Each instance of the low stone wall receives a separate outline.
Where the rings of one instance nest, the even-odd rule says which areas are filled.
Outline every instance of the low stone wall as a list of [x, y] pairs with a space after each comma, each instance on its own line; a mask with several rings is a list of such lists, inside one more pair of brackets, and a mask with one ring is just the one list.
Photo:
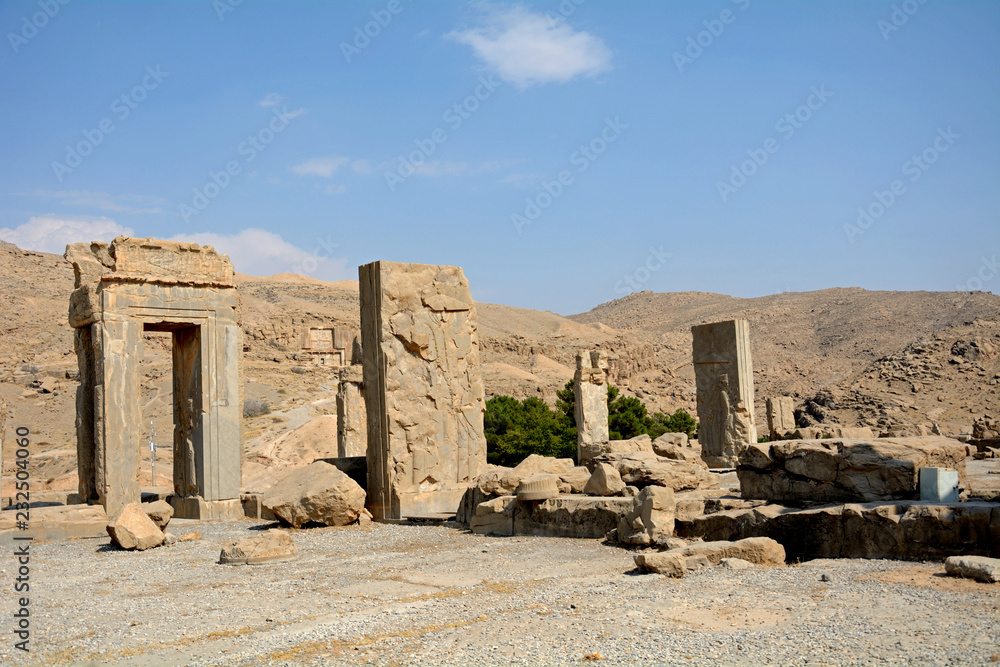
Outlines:
[[471, 530], [479, 534], [502, 535], [528, 535], [552, 537], [589, 538], [604, 538], [607, 533], [618, 527], [620, 518], [626, 515], [632, 506], [632, 497], [597, 497], [564, 495], [542, 501], [520, 501], [514, 496], [502, 496], [478, 505], [470, 523]]
[[701, 538], [707, 541], [742, 539], [748, 537], [771, 537], [784, 546], [790, 560], [821, 558], [887, 558], [907, 560], [940, 560], [952, 555], [982, 555], [1000, 557], [1000, 504], [980, 502], [945, 504], [922, 504], [918, 502], [897, 502], [836, 505], [805, 510], [777, 505], [768, 505], [750, 509], [730, 510], [687, 519], [677, 518], [675, 525], [677, 536], [687, 539]]
[[961, 487], [965, 482], [966, 448], [962, 442], [941, 436], [905, 438], [797, 440], [753, 445], [742, 453], [737, 470], [743, 498], [786, 503], [811, 502], [868, 502], [880, 500], [904, 500], [919, 498], [919, 469], [926, 467], [958, 469]]

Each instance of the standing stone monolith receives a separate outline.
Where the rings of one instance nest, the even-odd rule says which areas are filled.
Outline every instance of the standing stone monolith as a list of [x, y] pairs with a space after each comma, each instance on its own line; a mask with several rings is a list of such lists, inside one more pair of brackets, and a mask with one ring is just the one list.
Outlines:
[[786, 395], [779, 397], [770, 397], [766, 399], [766, 416], [770, 441], [780, 440], [787, 432], [792, 431], [796, 428], [794, 413], [794, 400]]
[[363, 388], [363, 369], [361, 365], [343, 366], [338, 372], [339, 381], [336, 399], [337, 413], [338, 457], [366, 457], [367, 447], [367, 428]]
[[742, 451], [758, 440], [754, 414], [754, 390], [748, 321], [740, 319], [696, 326], [692, 326], [693, 350], [697, 397], [697, 410], [700, 423], [698, 440], [702, 448], [702, 457], [710, 467], [734, 467]]
[[609, 439], [608, 409], [607, 405], [608, 361], [607, 353], [602, 351], [580, 350], [576, 356], [576, 369], [574, 377], [575, 412], [578, 440], [578, 459], [582, 466], [585, 456], [582, 448], [588, 445], [608, 443]]
[[481, 379], [476, 311], [464, 273], [460, 267], [399, 263], [380, 261], [359, 267], [363, 369], [368, 436], [368, 508], [376, 520], [454, 514], [470, 484], [486, 468], [486, 443], [483, 424], [485, 408], [484, 386]]

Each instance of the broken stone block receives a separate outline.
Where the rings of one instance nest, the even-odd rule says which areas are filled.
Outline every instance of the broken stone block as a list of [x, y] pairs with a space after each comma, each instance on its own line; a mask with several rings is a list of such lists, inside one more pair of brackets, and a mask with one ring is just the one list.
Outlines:
[[558, 479], [556, 475], [540, 473], [521, 480], [516, 493], [518, 500], [527, 501], [542, 500], [557, 497], [559, 494], [557, 483]]
[[580, 350], [576, 356], [576, 371], [574, 377], [575, 411], [575, 421], [577, 426], [578, 444], [578, 459], [581, 465], [585, 463], [584, 446], [605, 443], [609, 440], [608, 410], [607, 403], [608, 392], [607, 381], [608, 361], [606, 352], [586, 350]]
[[161, 531], [165, 529], [173, 515], [173, 508], [170, 504], [163, 500], [158, 500], [151, 503], [142, 503], [141, 507], [146, 514]]
[[687, 546], [666, 553], [675, 553], [686, 559], [693, 557], [703, 556], [713, 565], [719, 564], [723, 558], [738, 558], [757, 565], [778, 566], [784, 565], [786, 556], [784, 547], [773, 539], [766, 537], [752, 537], [733, 542], [723, 541], [693, 543]]
[[738, 570], [751, 569], [755, 567], [755, 564], [741, 558], [731, 557], [733, 558], [722, 558], [720, 561], [720, 566], [727, 569], [734, 569]]
[[626, 514], [631, 506], [633, 499], [620, 497], [597, 497], [565, 495], [538, 502], [517, 502], [514, 511], [514, 534], [554, 537], [587, 538], [602, 538], [618, 525], [620, 518]]
[[930, 436], [917, 438], [793, 440], [755, 445], [744, 450], [737, 470], [743, 498], [780, 502], [818, 501], [825, 502], [843, 501], [850, 502], [917, 498], [919, 493], [918, 470], [924, 467], [952, 468], [958, 471], [961, 484], [965, 475], [965, 449], [963, 443], [941, 436]]
[[669, 577], [681, 578], [685, 575], [687, 568], [686, 560], [673, 550], [667, 552], [643, 553], [634, 555], [634, 561], [640, 572], [662, 574]]
[[617, 529], [617, 538], [620, 543], [639, 546], [667, 544], [673, 537], [674, 527], [675, 501], [673, 492], [670, 488], [655, 486], [647, 486], [633, 500], [629, 511], [619, 522]]
[[471, 482], [486, 469], [486, 442], [483, 423], [485, 398], [480, 366], [477, 314], [467, 281], [460, 267], [397, 263], [381, 261], [359, 267], [364, 387], [368, 435], [368, 508], [377, 520], [448, 514], [455, 514]]
[[262, 503], [265, 508], [281, 520], [297, 528], [311, 521], [330, 526], [344, 526], [355, 522], [365, 506], [365, 493], [356, 482], [336, 467], [323, 461], [319, 461], [292, 471], [280, 479], [264, 493]]
[[786, 433], [796, 428], [794, 412], [794, 400], [790, 397], [783, 396], [779, 397], [770, 397], [766, 399], [766, 414], [770, 441], [782, 440]]
[[710, 467], [735, 467], [742, 450], [758, 440], [754, 412], [754, 392], [748, 321], [740, 319], [692, 327], [694, 364], [697, 395], [697, 411], [700, 424], [699, 437], [703, 457]]
[[522, 479], [538, 473], [554, 474], [558, 475], [567, 471], [574, 467], [573, 460], [569, 458], [561, 459], [532, 454], [519, 463], [513, 470], [513, 473], [517, 478]]
[[660, 457], [650, 452], [639, 452], [623, 454], [606, 454], [595, 459], [595, 463], [608, 463], [615, 467], [626, 484], [641, 488], [651, 485], [667, 487], [677, 491], [718, 488], [718, 479], [710, 472], [703, 461], [694, 462], [673, 460]]
[[569, 486], [570, 493], [583, 493], [585, 488], [591, 477], [591, 472], [586, 466], [577, 466], [559, 474], [559, 481]]
[[202, 539], [202, 534], [198, 531], [193, 531], [186, 533], [177, 538], [179, 542], [197, 541]]
[[164, 534], [146, 514], [138, 503], [129, 503], [107, 525], [107, 532], [114, 542], [120, 547], [127, 550], [145, 550], [161, 545], [165, 540]]
[[598, 443], [583, 444], [579, 446], [580, 456], [580, 463], [589, 467], [595, 459], [604, 455], [611, 454], [644, 453], [653, 453], [652, 440], [648, 434], [641, 434], [629, 440], [615, 440]]
[[271, 529], [259, 535], [239, 539], [224, 546], [221, 550], [219, 564], [239, 565], [289, 561], [297, 556], [297, 550], [291, 536], [285, 530]]
[[944, 561], [947, 575], [974, 579], [986, 583], [1000, 583], [1000, 559], [978, 556], [951, 556]]
[[601, 496], [612, 496], [621, 495], [626, 486], [616, 468], [606, 463], [597, 463], [584, 489], [584, 493], [588, 495]]
[[338, 457], [342, 458], [367, 456], [367, 427], [363, 388], [363, 370], [361, 365], [353, 365], [341, 368], [338, 377], [339, 381], [336, 399], [337, 415]]
[[470, 530], [476, 534], [509, 536], [514, 534], [514, 512], [517, 499], [513, 496], [506, 496], [493, 499], [479, 504], [476, 508], [475, 513], [470, 522]]

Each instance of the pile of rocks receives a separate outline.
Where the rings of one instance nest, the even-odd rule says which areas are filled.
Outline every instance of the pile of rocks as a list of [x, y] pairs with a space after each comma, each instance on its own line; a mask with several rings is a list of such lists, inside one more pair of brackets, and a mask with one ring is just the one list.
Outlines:
[[173, 515], [173, 507], [163, 499], [148, 503], [129, 503], [107, 523], [106, 529], [113, 542], [122, 549], [142, 551], [163, 545], [170, 545], [177, 541], [189, 541], [200, 539], [200, 534], [195, 532], [185, 534], [178, 538], [164, 531]]

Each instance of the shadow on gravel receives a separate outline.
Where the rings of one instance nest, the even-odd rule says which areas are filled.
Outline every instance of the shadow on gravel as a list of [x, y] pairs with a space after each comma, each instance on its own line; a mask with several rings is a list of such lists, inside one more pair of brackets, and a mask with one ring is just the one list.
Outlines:
[[[249, 527], [248, 530], [253, 531], [264, 531], [283, 527], [283, 523], [276, 521], [271, 522], [254, 525]], [[307, 526], [303, 526], [304, 528]]]

